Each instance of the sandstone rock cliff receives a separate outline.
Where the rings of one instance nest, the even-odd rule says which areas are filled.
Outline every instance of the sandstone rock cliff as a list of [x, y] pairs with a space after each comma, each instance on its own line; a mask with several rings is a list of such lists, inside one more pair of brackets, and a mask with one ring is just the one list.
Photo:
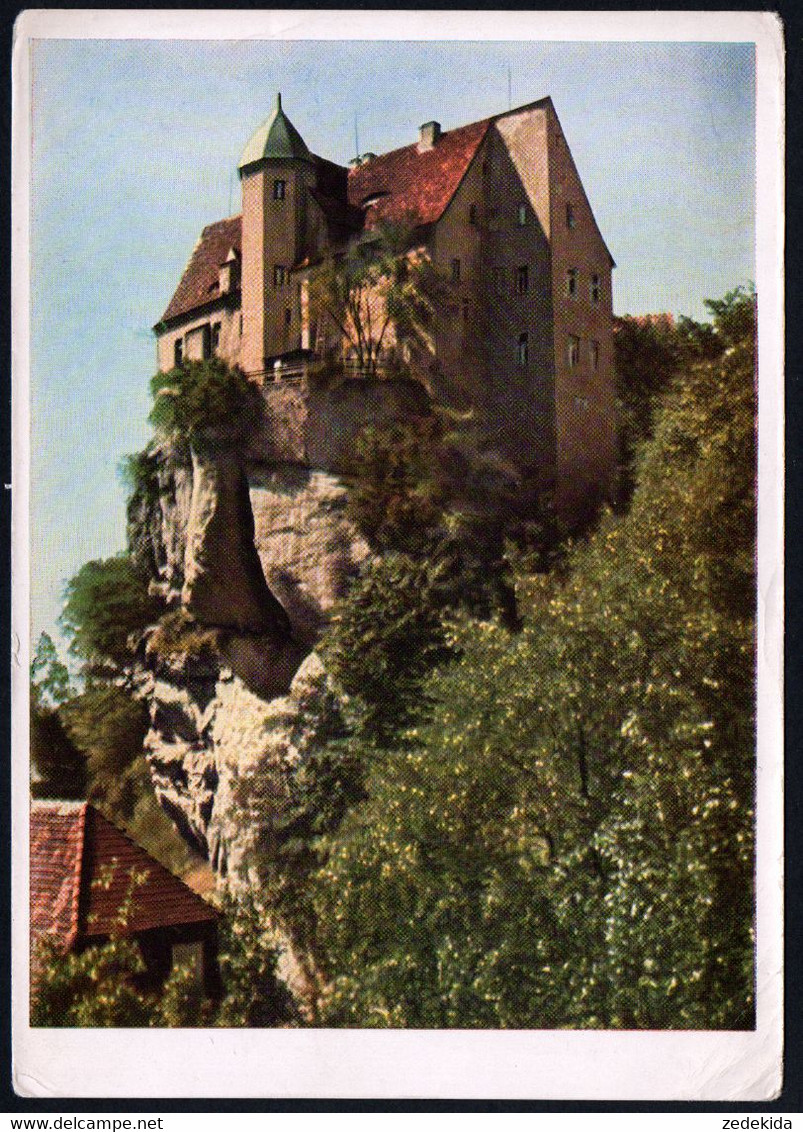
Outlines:
[[348, 476], [353, 473], [354, 441], [364, 425], [417, 418], [428, 411], [423, 389], [409, 381], [373, 383], [350, 381], [319, 390], [281, 382], [264, 390], [260, 413], [250, 433], [238, 444], [222, 440], [185, 446], [163, 442], [151, 449], [156, 471], [152, 487], [129, 513], [129, 536], [134, 552], [148, 567], [174, 621], [150, 632], [141, 654], [140, 691], [150, 706], [151, 724], [145, 747], [157, 796], [183, 836], [224, 877], [243, 872], [260, 815], [244, 817], [237, 790], [247, 777], [265, 817], [276, 816], [291, 796], [293, 772], [315, 740], [317, 713], [308, 709], [316, 697], [332, 711], [332, 691], [314, 649], [331, 611], [371, 551], [347, 515]]

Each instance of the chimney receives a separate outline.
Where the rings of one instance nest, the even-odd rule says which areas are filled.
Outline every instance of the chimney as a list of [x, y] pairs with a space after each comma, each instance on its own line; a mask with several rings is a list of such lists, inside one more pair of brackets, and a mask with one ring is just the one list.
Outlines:
[[441, 131], [440, 123], [436, 121], [429, 121], [420, 126], [420, 137], [418, 145], [419, 152], [433, 148], [439, 139]]

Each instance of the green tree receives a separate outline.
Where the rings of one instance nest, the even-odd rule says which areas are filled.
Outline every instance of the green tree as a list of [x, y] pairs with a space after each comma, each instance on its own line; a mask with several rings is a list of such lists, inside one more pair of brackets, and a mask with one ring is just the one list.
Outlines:
[[329, 255], [312, 277], [311, 300], [313, 307], [332, 323], [350, 348], [359, 370], [365, 377], [376, 377], [385, 351], [392, 336], [397, 344], [413, 350], [430, 349], [430, 336], [436, 308], [445, 291], [445, 285], [422, 250], [415, 246], [414, 231], [405, 224], [381, 224], [350, 244], [346, 252]]
[[42, 631], [38, 640], [31, 666], [31, 687], [33, 696], [36, 702], [44, 706], [55, 706], [64, 702], [71, 693], [69, 671], [58, 655], [58, 651], [50, 635]]
[[70, 652], [82, 661], [84, 673], [89, 676], [118, 677], [130, 667], [136, 641], [146, 627], [154, 623], [162, 611], [162, 604], [148, 592], [148, 576], [125, 553], [102, 560], [93, 560], [83, 566], [67, 585], [61, 625], [71, 638]]
[[64, 726], [60, 711], [61, 706], [73, 693], [67, 668], [60, 659], [56, 648], [49, 634], [41, 633], [31, 665], [30, 708], [30, 750], [33, 775], [31, 789], [34, 797], [76, 799], [85, 797], [87, 777], [85, 757], [72, 742]]
[[[239, 368], [230, 366], [216, 356], [202, 361], [189, 361], [169, 371], [156, 374], [151, 381], [153, 404], [149, 419], [158, 432], [180, 442], [191, 444], [216, 433], [229, 440], [236, 440], [252, 425], [260, 406], [258, 390]], [[141, 468], [134, 469], [140, 479]]]
[[276, 976], [279, 951], [275, 936], [267, 924], [267, 915], [252, 892], [245, 891], [237, 896], [229, 895], [222, 905], [223, 917], [221, 922], [220, 965], [224, 993], [213, 1024], [223, 1027], [272, 1027], [291, 1024], [299, 1019], [293, 999], [285, 984]]

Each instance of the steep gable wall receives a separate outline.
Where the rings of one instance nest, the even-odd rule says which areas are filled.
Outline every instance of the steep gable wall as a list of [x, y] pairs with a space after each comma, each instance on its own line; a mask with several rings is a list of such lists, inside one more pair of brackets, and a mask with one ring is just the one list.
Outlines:
[[[557, 470], [557, 506], [566, 519], [582, 518], [585, 511], [610, 494], [615, 476], [617, 454], [614, 378], [611, 257], [598, 228], [567, 143], [554, 110], [550, 110], [548, 120], [550, 225], [552, 254], [556, 389], [555, 402], [558, 463]], [[570, 287], [570, 272], [574, 272], [574, 291]]]

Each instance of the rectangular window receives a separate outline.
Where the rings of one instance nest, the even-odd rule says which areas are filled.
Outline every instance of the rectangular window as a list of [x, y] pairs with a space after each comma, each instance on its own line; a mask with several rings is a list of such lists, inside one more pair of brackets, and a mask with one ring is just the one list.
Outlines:
[[273, 283], [275, 288], [281, 288], [284, 286], [286, 279], [286, 268], [282, 265], [274, 265], [273, 274]]
[[572, 268], [567, 271], [566, 282], [567, 293], [571, 298], [577, 295], [577, 269]]
[[289, 327], [291, 323], [292, 318], [291, 309], [286, 307], [285, 312], [285, 325]]
[[279, 201], [284, 200], [286, 191], [286, 181], [282, 179], [276, 179], [273, 183], [273, 199]]
[[576, 223], [572, 203], [567, 201], [566, 206], [566, 226], [569, 230], [575, 228]]
[[174, 342], [174, 366], [176, 367], [181, 366], [183, 359], [183, 339], [179, 337]]
[[217, 354], [220, 346], [221, 326], [220, 322], [212, 325], [211, 332], [211, 346], [213, 354]]
[[461, 262], [459, 258], [456, 258], [451, 260], [451, 280], [453, 284], [457, 284], [460, 282], [461, 274]]
[[600, 302], [601, 294], [600, 276], [594, 273], [591, 277], [591, 296], [592, 302], [596, 303]]
[[212, 350], [212, 341], [211, 328], [209, 324], [204, 324], [201, 329], [202, 333], [202, 358], [207, 359], [211, 356]]
[[516, 293], [520, 295], [526, 294], [529, 289], [529, 274], [528, 265], [521, 265], [516, 270]]
[[239, 319], [239, 333], [241, 337], [243, 333], [243, 316], [244, 315], [240, 314]]
[[469, 223], [473, 226], [477, 226], [478, 222], [477, 205], [472, 203], [470, 206], [469, 215]]
[[528, 364], [528, 349], [529, 341], [527, 332], [519, 334], [518, 345], [518, 364], [523, 367]]
[[579, 365], [580, 353], [580, 337], [571, 334], [568, 339], [567, 356], [567, 360], [569, 368], [574, 368]]
[[591, 342], [590, 350], [591, 366], [592, 370], [597, 371], [599, 367], [599, 344], [596, 340]]
[[527, 225], [527, 207], [525, 203], [521, 203], [518, 205], [517, 216], [517, 220], [518, 226], [522, 227]]

